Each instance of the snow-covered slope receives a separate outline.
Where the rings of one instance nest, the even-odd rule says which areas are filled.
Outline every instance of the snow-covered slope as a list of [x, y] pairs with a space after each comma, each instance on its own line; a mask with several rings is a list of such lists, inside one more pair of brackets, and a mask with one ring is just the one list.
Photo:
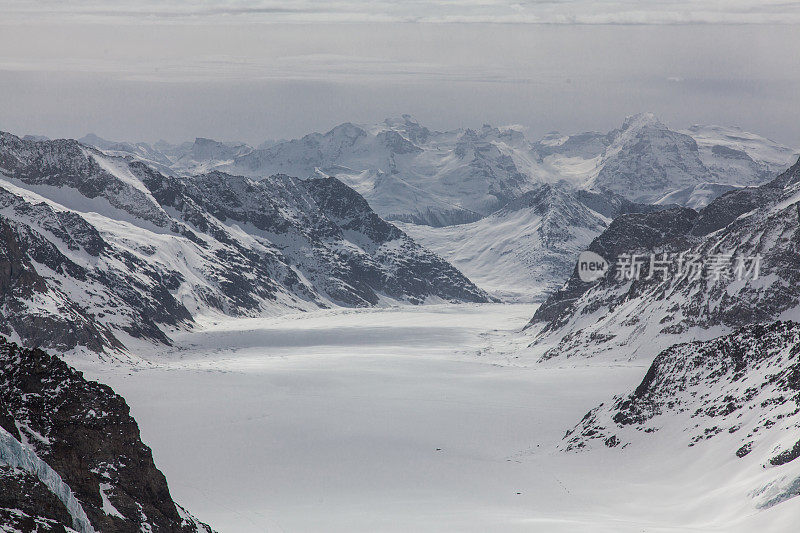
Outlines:
[[768, 180], [773, 176], [781, 172], [797, 159], [799, 154], [797, 149], [791, 149], [767, 138], [745, 131], [740, 128], [711, 125], [695, 125], [682, 132], [690, 135], [697, 143], [702, 163], [720, 180], [738, 180], [722, 182], [740, 185], [758, 185]]
[[[677, 342], [695, 339], [707, 339], [747, 324], [797, 317], [800, 300], [798, 269], [800, 262], [799, 219], [800, 209], [800, 166], [800, 161], [779, 177], [760, 187], [734, 190], [716, 199], [699, 212], [684, 207], [646, 214], [631, 214], [618, 217], [588, 248], [612, 262], [612, 268], [595, 284], [583, 283], [574, 273], [561, 290], [554, 294], [538, 310], [531, 323], [535, 335], [534, 346], [544, 358], [601, 355], [617, 359], [633, 357], [653, 358], [659, 350]], [[619, 257], [638, 253], [641, 270], [638, 279], [619, 279], [613, 265]], [[657, 266], [650, 277], [651, 253], [662, 259], [664, 253], [671, 254], [666, 274]], [[758, 274], [754, 275], [755, 261], [760, 255]]]
[[542, 300], [559, 288], [572, 271], [576, 257], [605, 229], [613, 218], [623, 213], [657, 211], [663, 207], [632, 203], [622, 197], [608, 192], [598, 193], [570, 188], [561, 184], [554, 185], [544, 184], [522, 195], [491, 215], [473, 223], [443, 227], [433, 227], [408, 223], [397, 223], [413, 238], [449, 261], [484, 289], [503, 301], [529, 302]]
[[618, 448], [620, 455], [638, 449], [651, 449], [655, 443], [672, 447], [673, 458], [688, 447], [698, 447], [714, 458], [706, 463], [722, 473], [726, 481], [718, 489], [730, 491], [738, 506], [754, 509], [770, 508], [800, 495], [800, 327], [796, 322], [777, 322], [767, 325], [749, 326], [711, 341], [678, 344], [660, 353], [637, 388], [591, 410], [564, 438], [564, 450], [585, 450], [596, 446]]
[[697, 210], [701, 209], [707, 205], [714, 199], [729, 191], [739, 188], [738, 186], [718, 183], [700, 183], [700, 184], [689, 186], [666, 194], [653, 203], [657, 205], [680, 205]]
[[732, 187], [760, 185], [790, 165], [800, 153], [761, 136], [732, 127], [695, 125], [684, 131], [672, 130], [649, 112], [627, 117], [621, 127], [606, 134], [593, 132], [568, 136], [552, 133], [533, 145], [542, 158], [542, 165], [548, 173], [558, 175], [581, 187], [608, 189], [634, 201], [653, 203], [676, 203], [699, 209]]
[[486, 302], [487, 296], [456, 269], [377, 216], [357, 193], [335, 179], [302, 180], [278, 175], [258, 181], [217, 172], [189, 178], [166, 176], [142, 163], [108, 155], [68, 140], [40, 142], [24, 141], [10, 134], [0, 134], [0, 235], [5, 245], [1, 251], [9, 268], [2, 272], [3, 332], [29, 344], [71, 349], [81, 345], [96, 351], [120, 348], [126, 336], [167, 342], [170, 328], [188, 328], [199, 314], [256, 315], [337, 305], [366, 306], [388, 301], [422, 302], [431, 299]]
[[484, 289], [505, 301], [537, 301], [558, 288], [571, 271], [576, 255], [607, 227], [609, 219], [585, 206], [574, 191], [551, 185], [542, 185], [518, 198], [491, 215], [473, 223], [436, 228], [425, 225], [403, 224], [402, 228], [416, 240], [448, 260]]

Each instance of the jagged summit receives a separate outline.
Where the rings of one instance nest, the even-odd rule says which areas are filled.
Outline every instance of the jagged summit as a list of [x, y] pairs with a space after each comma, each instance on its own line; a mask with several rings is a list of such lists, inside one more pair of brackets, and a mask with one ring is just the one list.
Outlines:
[[626, 116], [623, 122], [621, 130], [625, 131], [632, 130], [639, 130], [645, 128], [667, 129], [667, 127], [653, 112], [642, 112]]

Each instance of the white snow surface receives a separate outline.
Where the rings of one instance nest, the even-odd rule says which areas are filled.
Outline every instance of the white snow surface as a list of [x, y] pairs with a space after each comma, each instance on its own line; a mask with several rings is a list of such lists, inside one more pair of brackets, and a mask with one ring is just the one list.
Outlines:
[[177, 333], [173, 348], [140, 345], [141, 364], [108, 365], [89, 359], [70, 360], [90, 378], [107, 383], [126, 398], [158, 465], [169, 479], [172, 496], [221, 533], [343, 531], [485, 532], [794, 531], [800, 497], [760, 511], [751, 492], [765, 486], [763, 473], [740, 469], [737, 457], [718, 453], [716, 439], [690, 447], [653, 436], [643, 445], [620, 450], [601, 447], [577, 454], [560, 451], [563, 436], [591, 407], [639, 384], [650, 362], [641, 360], [615, 362], [582, 358], [538, 362], [520, 331], [537, 307], [528, 303], [326, 310], [271, 318], [208, 320], [193, 331]]
[[111, 502], [106, 492], [112, 489], [112, 485], [107, 483], [101, 483], [99, 488], [100, 494], [102, 501], [102, 508], [103, 512], [107, 515], [125, 519], [125, 518], [114, 506]]
[[534, 206], [526, 205], [513, 209], [503, 209], [473, 223], [441, 227], [403, 223], [395, 223], [417, 242], [432, 250], [452, 264], [480, 287], [502, 301], [513, 302], [540, 302], [560, 287], [572, 271], [577, 257], [608, 225], [608, 219], [582, 205], [566, 191], [552, 187], [544, 200]]

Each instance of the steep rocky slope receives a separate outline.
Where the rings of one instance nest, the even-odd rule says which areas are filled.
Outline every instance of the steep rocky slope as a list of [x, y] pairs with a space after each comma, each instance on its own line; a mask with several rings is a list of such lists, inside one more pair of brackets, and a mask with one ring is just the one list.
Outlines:
[[[709, 338], [743, 325], [796, 316], [800, 300], [798, 272], [800, 261], [800, 240], [798, 236], [798, 219], [800, 200], [800, 162], [766, 185], [729, 192], [698, 212], [685, 207], [645, 214], [619, 216], [588, 248], [612, 262], [612, 267], [597, 283], [584, 283], [578, 278], [576, 269], [561, 290], [551, 296], [537, 311], [529, 326], [535, 333], [533, 346], [545, 358], [607, 354], [615, 358], [641, 357], [652, 358], [660, 349], [682, 340]], [[622, 256], [630, 261], [636, 253], [641, 271], [636, 280], [620, 276], [613, 263]], [[663, 259], [666, 252], [670, 260], [654, 269], [650, 277], [651, 258]]]
[[154, 465], [150, 449], [141, 442], [138, 427], [123, 399], [106, 386], [84, 380], [81, 374], [56, 357], [37, 349], [28, 350], [0, 338], [0, 465], [0, 506], [0, 528], [12, 531], [91, 531], [138, 532], [143, 531], [184, 533], [211, 532], [210, 528], [196, 520], [172, 500], [164, 476]]
[[432, 298], [453, 301], [487, 301], [487, 296], [456, 269], [377, 216], [356, 192], [335, 179], [302, 180], [279, 175], [257, 181], [218, 172], [189, 178], [164, 175], [141, 162], [109, 156], [71, 140], [25, 141], [9, 134], [0, 134], [0, 236], [5, 244], [0, 259], [3, 332], [30, 346], [48, 346], [60, 349], [83, 347], [96, 351], [120, 349], [130, 337], [168, 343], [170, 330], [190, 327], [199, 314], [251, 315], [310, 309], [334, 305], [367, 306], [389, 301], [420, 303]]
[[657, 356], [642, 381], [635, 390], [617, 396], [593, 409], [565, 435], [563, 448], [568, 451], [588, 449], [596, 446], [614, 448], [647, 448], [657, 441], [671, 443], [677, 455], [682, 447], [700, 447], [728, 459], [723, 463], [733, 476], [756, 475], [766, 478], [748, 491], [755, 507], [768, 508], [800, 495], [800, 339], [800, 325], [793, 322], [776, 322], [766, 325], [748, 326], [714, 340], [679, 344], [666, 349]]

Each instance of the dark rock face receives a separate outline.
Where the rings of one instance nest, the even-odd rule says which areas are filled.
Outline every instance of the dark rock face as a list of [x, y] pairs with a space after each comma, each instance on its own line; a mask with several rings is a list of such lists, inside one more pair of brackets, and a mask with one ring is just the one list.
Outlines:
[[781, 466], [797, 459], [800, 455], [800, 440], [798, 440], [792, 448], [784, 450], [773, 457], [769, 460], [770, 464], [774, 466]]
[[[542, 324], [534, 344], [551, 345], [544, 358], [616, 351], [623, 356], [654, 349], [656, 345], [647, 346], [647, 341], [674, 334], [676, 343], [690, 330], [699, 332], [713, 327], [730, 328], [773, 320], [782, 312], [800, 305], [800, 246], [798, 218], [799, 189], [796, 180], [799, 163], [783, 174], [762, 187], [732, 191], [718, 198], [698, 213], [690, 209], [679, 208], [652, 213], [624, 215], [618, 218], [588, 248], [602, 255], [613, 265], [605, 277], [593, 284], [582, 283], [575, 271], [563, 288], [552, 295], [537, 311], [529, 325]], [[738, 283], [730, 269], [719, 280], [710, 277], [706, 268], [696, 279], [677, 272], [676, 264], [671, 266], [671, 276], [655, 275], [648, 280], [650, 255], [668, 253], [675, 257], [682, 253], [706, 259], [717, 254], [731, 254], [734, 259], [761, 256], [759, 278], [751, 283]], [[645, 258], [638, 280], [619, 279], [613, 266], [619, 254], [635, 254]], [[588, 315], [597, 317], [589, 322]]]
[[[620, 254], [633, 250], [651, 249], [664, 246], [675, 248], [681, 248], [687, 244], [686, 234], [691, 231], [698, 217], [695, 211], [687, 208], [677, 207], [672, 209], [642, 213], [623, 214], [612, 221], [608, 228], [591, 243], [588, 249], [602, 256], [611, 262]], [[548, 329], [553, 329], [564, 323], [565, 319], [569, 317], [576, 300], [595, 285], [581, 281], [577, 274], [576, 269], [562, 289], [554, 293], [538, 308], [531, 322], [548, 322]], [[614, 282], [611, 270], [603, 282]]]
[[[185, 178], [164, 175], [141, 162], [109, 156], [73, 141], [25, 141], [7, 133], [0, 134], [0, 168], [5, 176], [34, 195], [54, 200], [54, 205], [0, 188], [0, 238], [5, 246], [0, 253], [0, 298], [3, 304], [1, 333], [18, 336], [25, 345], [63, 350], [84, 347], [97, 352], [122, 350], [125, 336], [169, 344], [168, 330], [192, 328], [194, 313], [208, 308], [231, 315], [256, 316], [267, 309], [303, 310], [335, 305], [362, 306], [376, 305], [383, 296], [418, 304], [433, 296], [451, 301], [487, 302], [490, 298], [457, 270], [378, 217], [360, 195], [335, 179], [304, 181], [279, 174], [259, 181], [218, 172]], [[345, 125], [331, 133], [329, 142], [354, 143], [365, 134], [355, 126]], [[200, 139], [195, 143], [210, 150], [236, 149]], [[87, 204], [102, 216], [87, 216]]]
[[30, 473], [7, 466], [0, 466], [0, 527], [8, 528], [12, 531], [67, 533], [66, 527], [72, 527], [72, 518], [64, 505], [40, 480]]
[[[189, 516], [172, 501], [164, 476], [154, 465], [150, 449], [141, 442], [138, 427], [123, 399], [106, 386], [84, 380], [81, 374], [56, 357], [37, 349], [31, 351], [0, 339], [0, 422], [5, 430], [28, 446], [58, 474], [77, 498], [96, 531], [137, 532], [144, 530], [187, 533], [212, 530]], [[0, 521], [5, 515], [11, 524], [15, 519], [8, 516], [8, 508], [20, 509], [35, 521], [47, 522], [51, 528], [44, 531], [63, 531], [57, 524], [72, 527], [72, 521], [61, 502], [34, 477], [11, 469], [0, 469], [0, 487], [8, 488], [0, 493]], [[117, 510], [109, 514], [104, 510], [104, 497]]]

